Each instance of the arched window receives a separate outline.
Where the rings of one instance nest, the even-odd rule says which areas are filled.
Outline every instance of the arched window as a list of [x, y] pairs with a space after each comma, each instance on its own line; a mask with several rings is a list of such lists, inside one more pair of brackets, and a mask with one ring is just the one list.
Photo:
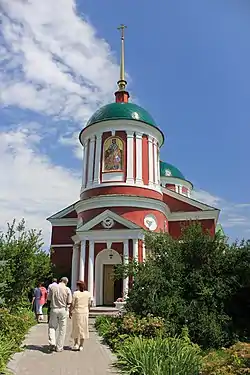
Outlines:
[[121, 171], [123, 170], [124, 162], [124, 143], [122, 139], [118, 137], [113, 136], [106, 139], [103, 146], [103, 172], [108, 172]]

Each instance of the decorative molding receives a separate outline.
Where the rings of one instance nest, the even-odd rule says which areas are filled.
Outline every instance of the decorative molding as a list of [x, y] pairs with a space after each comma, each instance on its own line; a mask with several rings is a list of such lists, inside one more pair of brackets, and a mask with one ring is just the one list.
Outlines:
[[[111, 187], [119, 186], [134, 187], [136, 186], [134, 182], [129, 183], [121, 182], [104, 182], [106, 183], [95, 184], [94, 186], [92, 185], [85, 188], [81, 188], [80, 194], [94, 188], [99, 188], [113, 186]], [[159, 184], [157, 185], [153, 184], [149, 185], [145, 185], [142, 183], [137, 186], [144, 189], [146, 189], [156, 191], [161, 194], [163, 194], [162, 192], [162, 188]], [[104, 176], [104, 174], [101, 175]]]
[[77, 234], [80, 239], [84, 239], [86, 240], [93, 241], [96, 243], [106, 243], [107, 241], [118, 242], [123, 242], [124, 240], [133, 239], [143, 239], [144, 237], [144, 233], [143, 229], [123, 229], [115, 230], [115, 229], [110, 231], [108, 230], [103, 230], [81, 231], [77, 230]]
[[53, 226], [76, 226], [77, 228], [78, 219], [76, 218], [59, 218], [57, 219], [48, 219]]
[[162, 212], [166, 216], [170, 215], [170, 211], [169, 208], [163, 201], [155, 199], [136, 196], [118, 196], [120, 197], [109, 195], [104, 196], [98, 196], [89, 198], [85, 200], [78, 201], [75, 206], [75, 208], [78, 214], [82, 212], [102, 207], [104, 208], [119, 207], [131, 207], [142, 208], [152, 210], [156, 210]]
[[201, 211], [189, 212], [180, 212], [172, 213], [170, 217], [168, 219], [169, 222], [176, 221], [180, 221], [199, 220], [197, 221], [204, 220], [213, 219], [217, 224], [217, 222], [219, 215], [219, 210], [214, 209], [214, 210]]
[[74, 211], [75, 211], [75, 206], [74, 206], [76, 202], [75, 203], [59, 211], [46, 219], [46, 220], [50, 221], [52, 219], [56, 219], [61, 218]]
[[69, 244], [51, 244], [50, 247], [53, 248], [61, 248], [74, 247], [75, 244], [71, 244], [73, 243]]
[[166, 184], [170, 184], [175, 185], [180, 184], [185, 187], [189, 188], [191, 191], [193, 188], [193, 186], [191, 182], [186, 180], [181, 179], [176, 177], [168, 176], [162, 176], [160, 177], [161, 183], [165, 186]]
[[[159, 128], [153, 126], [140, 121], [132, 120], [121, 119], [119, 120], [109, 120], [101, 122], [101, 126], [103, 133], [106, 132], [111, 131], [111, 129], [115, 129], [117, 131], [121, 131], [136, 132], [148, 135], [156, 139], [161, 146], [163, 144], [164, 138], [163, 134]], [[84, 128], [80, 135], [80, 140], [82, 144], [85, 139], [90, 137], [100, 132], [100, 122]]]
[[130, 229], [139, 229], [140, 227], [132, 222], [128, 220], [109, 210], [106, 210], [100, 214], [96, 216], [85, 224], [84, 223], [81, 227], [77, 228], [77, 232], [82, 231], [87, 231], [91, 229], [100, 223], [104, 222], [107, 219], [115, 221], [126, 227]]

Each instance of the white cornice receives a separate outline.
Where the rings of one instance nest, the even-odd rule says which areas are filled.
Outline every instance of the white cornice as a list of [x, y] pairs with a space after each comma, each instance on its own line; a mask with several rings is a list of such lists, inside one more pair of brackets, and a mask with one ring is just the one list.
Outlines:
[[167, 205], [162, 201], [155, 199], [136, 196], [106, 195], [98, 196], [79, 201], [75, 204], [75, 208], [78, 214], [81, 212], [98, 208], [103, 207], [101, 208], [122, 207], [134, 207], [148, 209], [153, 209], [157, 210], [161, 212], [166, 216], [170, 215], [170, 211]]
[[156, 191], [162, 195], [162, 187], [159, 185], [155, 184], [149, 185], [145, 185], [141, 183], [140, 184], [135, 182], [134, 183], [120, 182], [114, 182], [110, 181], [112, 182], [108, 182], [98, 183], [99, 184], [93, 183], [94, 184], [87, 186], [89, 187], [81, 187], [80, 195], [81, 194], [85, 192], [85, 191], [98, 188], [113, 187], [119, 186], [120, 187], [131, 187], [147, 189], [149, 190]]
[[53, 245], [52, 243], [51, 248], [64, 248], [71, 247], [74, 245], [71, 243], [69, 244], [55, 244]]
[[121, 229], [117, 230], [113, 229], [109, 230], [100, 230], [84, 231], [80, 231], [78, 228], [76, 232], [78, 238], [81, 240], [88, 240], [96, 242], [104, 242], [108, 241], [115, 242], [123, 242], [124, 240], [131, 239], [143, 239], [144, 237], [144, 231], [141, 229]]
[[77, 231], [87, 231], [94, 227], [100, 223], [104, 220], [108, 218], [110, 218], [124, 226], [128, 228], [126, 229], [141, 229], [139, 226], [117, 214], [109, 210], [107, 210], [96, 216], [91, 220], [84, 224], [80, 227], [78, 227]]
[[80, 137], [82, 144], [86, 138], [91, 138], [93, 135], [100, 134], [100, 128], [102, 133], [110, 131], [113, 129], [117, 131], [135, 132], [145, 134], [150, 136], [155, 139], [159, 142], [160, 146], [162, 145], [164, 140], [163, 137], [163, 133], [158, 128], [139, 121], [133, 120], [120, 119], [116, 120], [109, 120], [93, 124], [85, 128], [82, 132]]
[[55, 219], [48, 219], [53, 226], [77, 226], [78, 220], [77, 218], [59, 218]]
[[213, 210], [202, 211], [190, 212], [178, 212], [172, 213], [168, 220], [169, 221], [180, 221], [199, 220], [206, 220], [211, 219], [215, 220], [215, 222], [216, 224], [218, 219], [219, 213], [220, 211], [215, 209]]

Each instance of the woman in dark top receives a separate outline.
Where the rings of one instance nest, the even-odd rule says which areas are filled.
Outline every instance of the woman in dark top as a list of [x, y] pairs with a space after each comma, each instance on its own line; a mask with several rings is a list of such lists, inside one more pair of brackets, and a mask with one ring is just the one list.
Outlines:
[[40, 301], [42, 296], [42, 293], [40, 287], [41, 287], [41, 283], [39, 283], [37, 287], [34, 290], [33, 298], [32, 302], [33, 304], [33, 308], [36, 318], [37, 322], [39, 322], [40, 305]]

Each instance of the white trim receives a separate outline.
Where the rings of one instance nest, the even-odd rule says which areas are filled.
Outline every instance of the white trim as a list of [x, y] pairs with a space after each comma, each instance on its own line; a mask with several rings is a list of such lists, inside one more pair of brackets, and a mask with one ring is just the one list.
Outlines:
[[157, 186], [159, 183], [158, 169], [158, 165], [157, 162], [158, 164], [157, 151], [157, 142], [154, 138], [153, 141], [153, 147], [154, 163], [154, 182]]
[[73, 248], [72, 258], [71, 269], [71, 289], [73, 293], [76, 289], [76, 286], [78, 270], [79, 265], [78, 264], [78, 260], [79, 250], [78, 245], [74, 245]]
[[177, 185], [181, 183], [183, 186], [189, 188], [191, 191], [193, 188], [193, 186], [191, 182], [186, 180], [181, 179], [176, 177], [168, 176], [165, 177], [161, 176], [160, 179], [161, 182], [164, 186], [164, 188], [166, 184]]
[[143, 184], [142, 175], [142, 135], [144, 134], [136, 132], [135, 134], [136, 140], [136, 184], [142, 185]]
[[82, 171], [82, 187], [84, 188], [86, 184], [86, 146], [84, 143], [83, 148], [83, 164], [82, 168], [83, 166]]
[[79, 273], [79, 279], [83, 281], [85, 280], [85, 270], [86, 252], [86, 240], [82, 240], [81, 242], [80, 249], [80, 256]]
[[202, 211], [188, 212], [178, 212], [172, 213], [168, 221], [179, 221], [198, 220], [202, 220], [213, 219], [217, 222], [219, 215], [220, 211], [215, 209], [213, 210]]
[[118, 120], [112, 120], [102, 121], [88, 126], [82, 131], [80, 135], [80, 140], [82, 144], [85, 139], [89, 138], [94, 135], [100, 132], [100, 127], [104, 133], [110, 131], [110, 129], [114, 129], [117, 131], [132, 131], [130, 132], [136, 131], [136, 132], [152, 136], [154, 138], [158, 141], [160, 146], [162, 146], [164, 140], [163, 138], [163, 134], [158, 128], [148, 124], [139, 121], [133, 120], [120, 119]]
[[102, 143], [102, 132], [101, 134], [97, 134], [96, 139], [95, 155], [95, 159], [94, 176], [94, 184], [99, 184], [100, 182], [101, 161], [101, 157], [102, 151], [101, 153]]
[[143, 208], [151, 210], [156, 210], [162, 212], [166, 216], [171, 214], [169, 208], [163, 201], [151, 198], [147, 198], [138, 196], [127, 196], [107, 195], [105, 196], [98, 196], [89, 198], [85, 200], [78, 201], [75, 206], [77, 213], [78, 214], [85, 211], [90, 210], [101, 207], [105, 209], [106, 208], [117, 207], [130, 207]]
[[75, 203], [59, 211], [48, 218], [46, 219], [49, 221], [51, 221], [53, 219], [57, 219], [62, 218], [68, 214], [74, 211], [75, 211], [75, 206], [74, 206], [76, 202]]
[[80, 227], [79, 227], [77, 231], [86, 231], [91, 229], [103, 221], [108, 218], [110, 219], [110, 218], [119, 223], [130, 229], [139, 229], [140, 227], [132, 222], [128, 220], [109, 210], [106, 210], [100, 214], [96, 216], [85, 224], [84, 224]]
[[[123, 261], [124, 265], [128, 265], [129, 263], [129, 244], [128, 240], [124, 240], [123, 243]], [[123, 298], [126, 298], [128, 293], [129, 285], [129, 277], [126, 277], [123, 281]]]
[[126, 152], [127, 158], [127, 172], [126, 183], [134, 184], [134, 132], [128, 132], [127, 130], [127, 154]]
[[67, 247], [71, 247], [75, 245], [71, 243], [72, 244], [65, 244], [59, 245], [61, 244], [50, 245], [52, 249], [53, 248], [58, 248], [63, 247], [61, 248]]
[[142, 261], [144, 262], [146, 259], [146, 252], [145, 245], [145, 241], [143, 241], [142, 244]]
[[153, 158], [153, 138], [150, 136], [148, 136], [148, 159], [149, 177], [149, 186], [152, 186], [154, 182], [154, 176], [153, 169], [154, 171]]
[[143, 229], [114, 229], [112, 230], [99, 230], [83, 231], [77, 230], [77, 234], [80, 239], [83, 240], [83, 239], [95, 241], [97, 243], [103, 243], [109, 240], [113, 242], [122, 242], [127, 239], [143, 239], [144, 237], [144, 233]]
[[[94, 186], [89, 186], [85, 188], [81, 188], [80, 194], [81, 194], [86, 191], [95, 188], [101, 188], [119, 186], [124, 186], [129, 187], [127, 186], [135, 187], [135, 185], [134, 183], [116, 182], [105, 182]], [[161, 194], [163, 194], [162, 191], [162, 187], [159, 185], [146, 185], [142, 183], [138, 186], [138, 187], [151, 190], [156, 191]], [[102, 174], [103, 175], [106, 173]]]
[[95, 140], [95, 135], [93, 135], [90, 140], [89, 145], [89, 153], [88, 168], [87, 185], [88, 187], [93, 185], [93, 176], [94, 158]]
[[94, 241], [92, 240], [90, 241], [89, 242], [89, 250], [88, 269], [88, 291], [90, 292], [91, 296], [91, 300], [93, 301], [93, 305], [95, 305], [94, 296]]
[[138, 256], [139, 252], [138, 245], [139, 244], [138, 239], [133, 239], [133, 259], [136, 261], [138, 261]]
[[51, 219], [49, 220], [52, 225], [55, 226], [77, 226], [78, 219], [76, 217], [75, 219], [71, 218], [60, 218], [56, 219]]

